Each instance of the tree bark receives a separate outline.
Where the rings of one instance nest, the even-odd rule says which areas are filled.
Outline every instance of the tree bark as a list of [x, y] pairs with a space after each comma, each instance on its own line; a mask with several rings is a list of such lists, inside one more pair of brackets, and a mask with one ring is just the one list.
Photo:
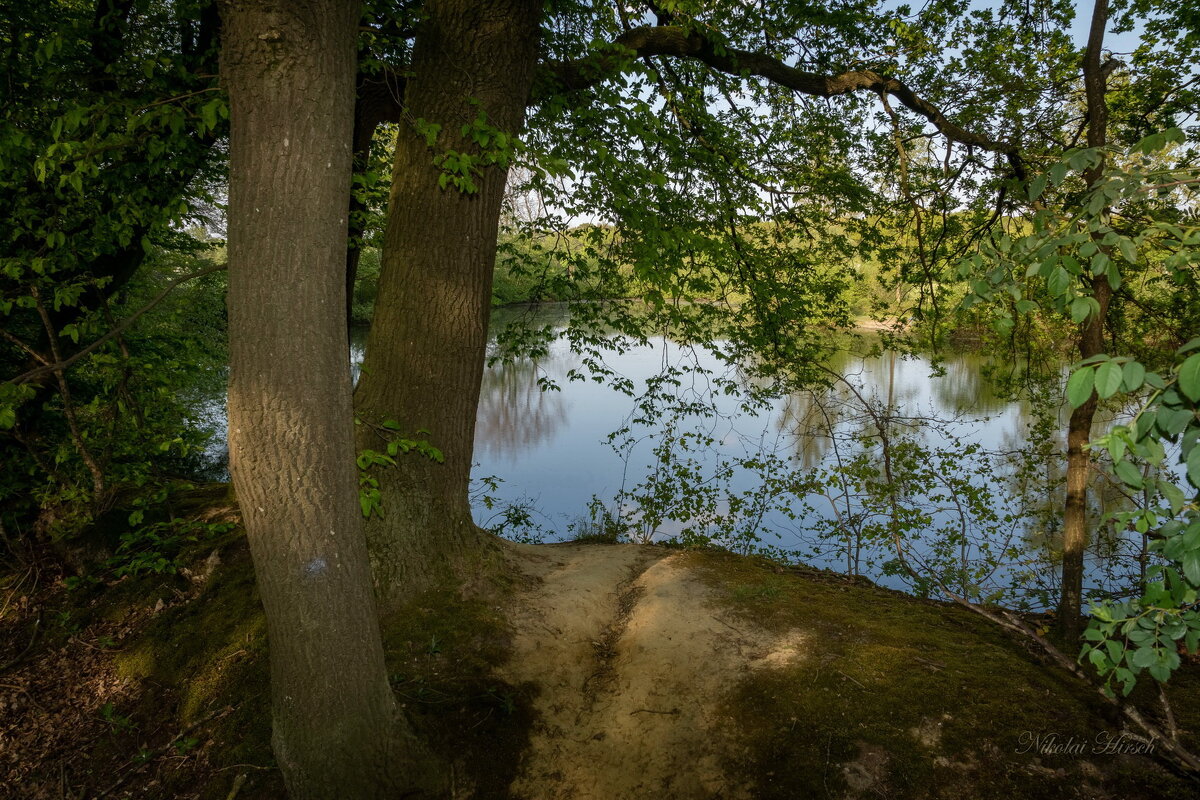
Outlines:
[[[459, 571], [474, 569], [490, 549], [490, 538], [473, 523], [468, 494], [478, 400], [486, 346], [498, 222], [507, 172], [501, 165], [482, 166], [473, 177], [475, 192], [441, 186], [442, 171], [433, 161], [449, 151], [478, 154], [481, 148], [461, 131], [483, 112], [487, 125], [513, 136], [521, 127], [534, 73], [542, 4], [536, 0], [445, 1], [428, 3], [417, 38], [404, 98], [406, 110], [398, 138], [375, 313], [356, 395], [360, 449], [384, 450], [379, 425], [388, 420], [398, 423], [403, 436], [428, 441], [445, 455], [442, 464], [413, 452], [399, 457], [396, 466], [379, 470], [384, 511], [367, 522], [367, 532], [378, 596], [390, 606]], [[432, 146], [415, 121], [441, 126]]]
[[[1091, 458], [1085, 447], [1090, 437], [1098, 400], [1094, 392], [1087, 401], [1073, 411], [1068, 422], [1066, 488], [1063, 531], [1062, 591], [1059, 608], [1059, 629], [1067, 642], [1078, 640], [1082, 630], [1082, 591], [1085, 553], [1088, 542], [1087, 493], [1091, 467]], [[1088, 116], [1087, 145], [1093, 149], [1105, 146], [1108, 115], [1106, 100], [1106, 78], [1100, 59], [1108, 16], [1108, 0], [1095, 0], [1087, 48], [1084, 56], [1083, 71]], [[1090, 289], [1100, 309], [1081, 324], [1077, 349], [1082, 360], [1104, 352], [1104, 333], [1112, 292], [1106, 276], [1088, 278]], [[1105, 165], [1103, 158], [1100, 163], [1084, 172], [1084, 179], [1090, 189], [1103, 175]]]
[[292, 799], [406, 797], [425, 784], [431, 771], [399, 716], [388, 681], [357, 500], [347, 333], [344, 318], [344, 262], [351, 169], [351, 140], [358, 3], [351, 0], [229, 0], [223, 4], [223, 75], [231, 100], [229, 230], [229, 442], [231, 471], [252, 553], [269, 631], [274, 749]]

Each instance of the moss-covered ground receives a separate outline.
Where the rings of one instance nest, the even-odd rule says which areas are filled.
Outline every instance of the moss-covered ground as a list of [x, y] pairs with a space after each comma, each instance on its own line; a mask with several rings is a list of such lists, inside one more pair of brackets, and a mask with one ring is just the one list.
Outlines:
[[[727, 712], [740, 728], [742, 756], [733, 765], [761, 798], [885, 797], [890, 798], [1195, 798], [1200, 789], [1140, 755], [1104, 753], [1103, 742], [1121, 737], [1122, 721], [1089, 687], [1047, 665], [992, 623], [964, 608], [913, 598], [844, 577], [716, 552], [692, 554], [692, 562], [724, 604], [758, 625], [795, 640], [802, 657], [778, 668], [752, 671], [729, 695]], [[1199, 707], [1195, 668], [1188, 668], [1173, 688], [1175, 712], [1182, 727], [1193, 729]]]

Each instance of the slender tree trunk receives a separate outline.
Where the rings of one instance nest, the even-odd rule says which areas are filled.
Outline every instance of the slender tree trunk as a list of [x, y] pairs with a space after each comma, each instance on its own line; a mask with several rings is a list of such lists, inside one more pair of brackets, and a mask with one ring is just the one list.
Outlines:
[[[443, 173], [434, 160], [449, 151], [479, 154], [480, 146], [461, 131], [483, 113], [487, 126], [513, 136], [521, 127], [534, 71], [542, 3], [535, 0], [445, 0], [427, 3], [405, 93], [405, 120], [399, 132], [375, 313], [356, 396], [360, 448], [383, 449], [379, 425], [389, 419], [399, 424], [402, 436], [426, 440], [445, 455], [441, 463], [412, 452], [399, 458], [397, 466], [379, 470], [384, 512], [368, 521], [367, 532], [379, 595], [389, 606], [456, 571], [473, 569], [490, 548], [490, 538], [473, 523], [468, 497], [476, 417], [486, 344], [498, 222], [507, 173], [503, 167], [482, 165], [472, 177], [474, 192], [443, 185]], [[428, 144], [429, 125], [441, 126], [432, 145]]]
[[[372, 143], [376, 130], [381, 123], [400, 114], [398, 104], [389, 101], [391, 91], [399, 91], [399, 87], [393, 87], [385, 81], [376, 81], [360, 75], [356, 78], [357, 86], [352, 142], [354, 169], [365, 171], [370, 165]], [[367, 205], [352, 193], [349, 209], [349, 238], [356, 240], [355, 246], [346, 247], [346, 318], [349, 325], [352, 319], [353, 297], [357, 279], [362, 247], [361, 239], [365, 231], [364, 216], [368, 210]]]
[[[347, 237], [355, 241], [346, 248], [345, 267], [346, 296], [345, 315], [348, 327], [353, 323], [353, 311], [354, 295], [362, 249], [362, 237], [365, 231], [365, 227], [359, 215], [364, 214], [367, 210], [366, 204], [356, 196], [352, 195], [348, 209], [350, 223]], [[356, 169], [365, 168], [369, 158], [369, 136], [366, 145], [360, 151], [359, 144], [360, 138], [357, 129], [355, 133], [354, 160]]]
[[[1087, 493], [1092, 461], [1084, 447], [1089, 439], [1098, 401], [1095, 393], [1072, 413], [1068, 425], [1067, 448], [1066, 497], [1064, 512], [1062, 590], [1059, 611], [1059, 626], [1065, 640], [1077, 640], [1082, 630], [1082, 590], [1085, 552], [1088, 542]], [[1105, 146], [1108, 115], [1106, 101], [1106, 78], [1100, 59], [1108, 17], [1108, 0], [1096, 0], [1083, 67], [1088, 118], [1087, 141], [1089, 147], [1097, 148]], [[1106, 276], [1089, 278], [1091, 291], [1100, 308], [1082, 324], [1077, 345], [1082, 360], [1104, 352], [1104, 333], [1112, 292]], [[1083, 174], [1090, 189], [1104, 173], [1104, 160]]]
[[231, 100], [229, 240], [229, 436], [231, 471], [251, 549], [269, 629], [274, 748], [293, 800], [399, 797], [424, 782], [430, 766], [415, 747], [398, 713], [387, 677], [357, 499], [347, 335], [344, 314], [344, 264], [351, 167], [351, 133], [358, 3], [351, 0], [230, 0], [223, 5], [223, 75]]

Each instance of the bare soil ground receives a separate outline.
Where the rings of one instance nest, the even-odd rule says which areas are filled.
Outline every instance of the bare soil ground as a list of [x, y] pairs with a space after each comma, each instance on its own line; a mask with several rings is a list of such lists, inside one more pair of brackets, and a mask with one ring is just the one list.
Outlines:
[[540, 581], [537, 589], [520, 597], [510, 618], [515, 628], [514, 653], [501, 672], [510, 683], [533, 683], [540, 689], [533, 703], [538, 717], [519, 777], [512, 787], [515, 795], [532, 798], [618, 800], [625, 798], [748, 798], [746, 790], [729, 779], [722, 763], [733, 756], [732, 721], [720, 711], [732, 681], [757, 665], [789, 662], [803, 643], [777, 637], [721, 610], [711, 601], [709, 589], [679, 561], [686, 555], [649, 547], [564, 544], [522, 548], [524, 570]]

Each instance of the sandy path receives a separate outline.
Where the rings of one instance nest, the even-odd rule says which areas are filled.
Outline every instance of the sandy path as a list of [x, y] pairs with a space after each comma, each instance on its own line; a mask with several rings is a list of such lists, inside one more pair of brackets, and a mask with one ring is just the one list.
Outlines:
[[512, 683], [535, 683], [541, 690], [534, 703], [539, 717], [513, 794], [531, 799], [617, 800], [648, 797], [737, 798], [746, 794], [725, 780], [722, 761], [732, 745], [727, 734], [734, 727], [721, 717], [721, 704], [734, 676], [779, 656], [769, 636], [746, 630], [746, 624], [723, 618], [709, 600], [707, 588], [681, 566], [682, 555], [635, 545], [552, 545], [520, 549], [527, 572], [541, 580], [537, 588], [520, 598], [512, 617], [516, 632], [513, 656], [502, 673]]

